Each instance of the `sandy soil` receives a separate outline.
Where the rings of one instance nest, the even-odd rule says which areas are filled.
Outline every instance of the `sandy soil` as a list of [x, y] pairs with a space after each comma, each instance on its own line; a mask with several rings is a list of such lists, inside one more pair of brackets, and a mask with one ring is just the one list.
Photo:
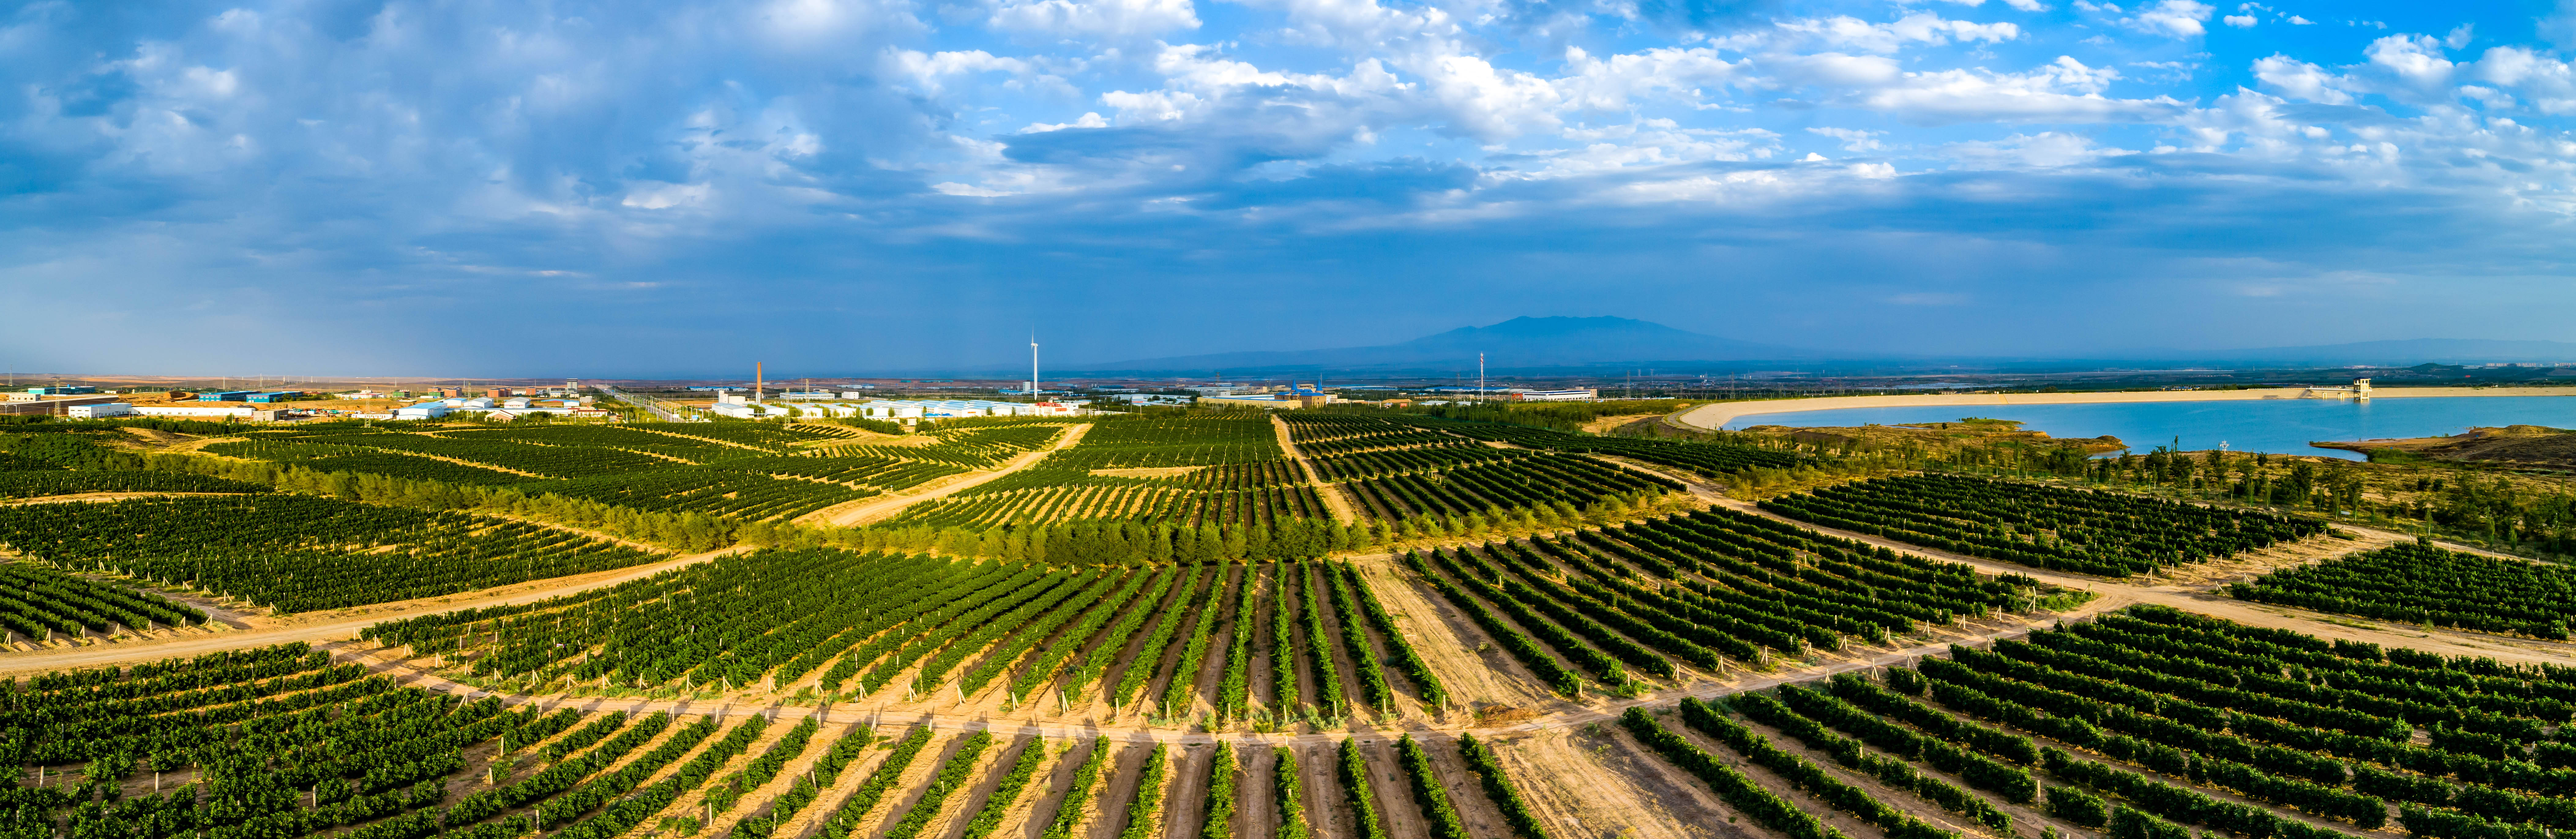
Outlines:
[[1317, 485], [1318, 493], [1336, 521], [1346, 523], [1359, 521], [1359, 517], [1352, 504], [1351, 500], [1338, 485], [1326, 485], [1320, 479], [1320, 474], [1313, 465], [1293, 443], [1289, 427], [1281, 417], [1273, 416], [1272, 420], [1281, 449], [1292, 459], [1298, 463], [1307, 481]]
[[1205, 817], [1205, 796], [1210, 782], [1209, 773], [1213, 766], [1214, 748], [1212, 744], [1175, 745], [1169, 752], [1170, 775], [1166, 783], [1160, 834], [1168, 839], [1188, 839], [1198, 836]]
[[[2229, 391], [2175, 391], [2120, 393], [1943, 394], [1835, 397], [1745, 401], [1712, 403], [1671, 415], [1676, 424], [1703, 430], [1715, 430], [1740, 417], [1772, 413], [1799, 412], [1845, 408], [1939, 406], [1980, 407], [2011, 405], [2228, 401], [2301, 398], [2305, 388], [2272, 388]], [[2374, 398], [2549, 396], [2576, 396], [2576, 387], [2534, 387], [2530, 388], [2393, 388], [2374, 391]]]
[[1532, 709], [1567, 705], [1540, 686], [1528, 671], [1493, 644], [1465, 615], [1433, 593], [1417, 587], [1408, 579], [1411, 573], [1386, 562], [1356, 564], [1371, 589], [1462, 710], [1493, 705]]
[[[1504, 839], [1512, 835], [1499, 807], [1484, 793], [1481, 783], [1468, 768], [1459, 752], [1456, 741], [1449, 737], [1416, 737], [1431, 760], [1434, 771], [1453, 806], [1471, 835]], [[1404, 788], [1410, 793], [1408, 781]]]
[[818, 523], [844, 527], [855, 526], [893, 517], [913, 504], [945, 497], [1031, 466], [1055, 451], [1075, 445], [1091, 426], [1087, 423], [1070, 426], [1053, 446], [1019, 455], [995, 470], [951, 477], [944, 481], [935, 481], [911, 493], [873, 497], [850, 502], [801, 516], [794, 521], [810, 524]]
[[1557, 730], [1510, 738], [1496, 737], [1489, 740], [1506, 772], [1535, 813], [1557, 834], [1569, 836], [1634, 837], [1638, 839], [1755, 839], [1769, 834], [1721, 803], [1705, 785], [1672, 767], [1613, 724], [1605, 723], [1582, 730]]
[[1139, 791], [1144, 766], [1152, 752], [1151, 742], [1115, 742], [1119, 750], [1103, 768], [1095, 803], [1096, 811], [1085, 826], [1091, 839], [1115, 839], [1125, 827], [1127, 809]]
[[1615, 428], [1642, 420], [1657, 418], [1664, 415], [1651, 413], [1647, 414], [1627, 414], [1597, 417], [1580, 425], [1582, 431], [1594, 434], [1601, 434]]

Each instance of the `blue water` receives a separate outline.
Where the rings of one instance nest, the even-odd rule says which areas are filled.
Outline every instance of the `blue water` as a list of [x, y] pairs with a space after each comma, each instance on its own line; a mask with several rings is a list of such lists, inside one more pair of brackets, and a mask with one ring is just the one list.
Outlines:
[[2058, 439], [2114, 435], [2140, 454], [2180, 438], [2181, 450], [2204, 450], [2224, 444], [2232, 451], [2311, 454], [2362, 460], [2360, 453], [2308, 447], [2310, 442], [2456, 435], [2470, 428], [2521, 424], [2576, 428], [2576, 397], [2438, 397], [2430, 398], [2386, 398], [2363, 401], [2296, 399], [2197, 402], [1859, 408], [1750, 415], [1726, 424], [1731, 431], [1762, 424], [1798, 427], [1884, 425], [1955, 421], [1971, 416], [2022, 421], [2027, 429], [2043, 431]]

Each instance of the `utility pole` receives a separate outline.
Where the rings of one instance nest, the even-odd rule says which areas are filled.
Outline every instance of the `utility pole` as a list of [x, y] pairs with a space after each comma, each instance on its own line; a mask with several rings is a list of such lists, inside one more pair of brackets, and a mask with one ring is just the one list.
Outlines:
[[1478, 402], [1481, 403], [1486, 397], [1486, 366], [1484, 353], [1478, 352], [1479, 384], [1477, 391]]

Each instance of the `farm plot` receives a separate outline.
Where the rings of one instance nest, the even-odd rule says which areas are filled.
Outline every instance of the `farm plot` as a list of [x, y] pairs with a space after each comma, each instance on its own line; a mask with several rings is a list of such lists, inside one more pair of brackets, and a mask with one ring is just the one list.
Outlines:
[[1594, 684], [1613, 690], [1627, 687], [1636, 673], [1674, 681], [1689, 667], [1709, 673], [1731, 668], [1767, 672], [1779, 657], [1801, 658], [1951, 626], [2004, 611], [2021, 612], [2080, 603], [2084, 596], [2015, 576], [1982, 576], [1963, 564], [1936, 562], [1815, 534], [1731, 511], [1713, 510], [1604, 529], [1461, 549], [1408, 553], [1402, 560], [1433, 590], [1459, 608], [1543, 683], [1569, 697]]
[[440, 436], [469, 440], [498, 440], [561, 447], [607, 449], [656, 454], [694, 463], [706, 463], [754, 454], [738, 446], [726, 445], [715, 440], [696, 436], [657, 433], [641, 429], [666, 427], [673, 424], [649, 424], [634, 426], [590, 425], [567, 425], [506, 426], [500, 428], [447, 430]]
[[[1730, 697], [1726, 703], [1746, 720], [1727, 719], [1725, 709], [1684, 700], [1681, 722], [1698, 737], [1686, 737], [1640, 710], [1622, 720], [1630, 732], [1748, 814], [1779, 832], [1820, 836], [1814, 808], [1797, 806], [1786, 793], [1802, 793], [1895, 834], [1935, 835], [1908, 822], [1929, 817], [2009, 835], [2014, 820], [2108, 831], [2111, 836], [2189, 836], [2194, 828], [2252, 838], [2328, 839], [2381, 830], [2393, 821], [2415, 836], [2449, 838], [2542, 834], [2571, 823], [2570, 749], [2544, 733], [2567, 719], [2576, 690], [2576, 670], [2397, 651], [2236, 624], [2160, 607], [2137, 607], [2087, 623], [1997, 643], [1991, 651], [1954, 646], [1951, 657], [1886, 671], [1883, 681], [1846, 673], [1821, 685]], [[1705, 742], [1718, 743], [1767, 771], [1759, 774], [1714, 760]], [[1778, 744], [1795, 739], [1820, 760], [1805, 759]], [[1874, 795], [1854, 782], [1881, 781]]]
[[856, 455], [852, 456], [768, 456], [729, 460], [722, 464], [724, 468], [777, 475], [790, 475], [854, 486], [890, 491], [906, 489], [940, 478], [970, 471], [947, 463], [917, 461], [880, 456]]
[[336, 434], [317, 441], [292, 443], [292, 448], [270, 448], [279, 444], [265, 442], [219, 443], [207, 447], [213, 453], [270, 459], [262, 455], [274, 451], [298, 458], [314, 457], [314, 446], [346, 447], [428, 455], [492, 466], [554, 478], [575, 478], [639, 472], [672, 466], [671, 462], [659, 457], [616, 449], [532, 444], [498, 438], [448, 437], [417, 433], [385, 432], [366, 434]]
[[97, 504], [46, 504], [0, 507], [0, 541], [27, 556], [66, 568], [110, 570], [171, 585], [183, 584], [290, 612], [344, 607], [456, 593], [503, 584], [620, 568], [652, 561], [659, 556], [555, 528], [456, 513], [373, 506], [311, 496], [251, 495], [135, 499]]
[[1949, 475], [1917, 475], [1876, 479], [1762, 501], [1762, 508], [1798, 520], [1965, 554], [2057, 570], [2122, 577], [2166, 567], [2232, 556], [2327, 532], [2325, 522], [2264, 512], [2219, 509], [2129, 494]]
[[1327, 482], [1351, 481], [1383, 476], [1432, 472], [1468, 466], [1511, 462], [1538, 456], [1537, 452], [1521, 449], [1501, 449], [1469, 443], [1461, 446], [1417, 447], [1375, 450], [1354, 454], [1319, 456], [1306, 451], [1320, 478]]
[[840, 438], [844, 435], [816, 427], [742, 421], [717, 421], [702, 423], [651, 423], [644, 426], [650, 433], [777, 452], [800, 446]]
[[1428, 447], [1484, 447], [1474, 440], [1384, 418], [1346, 414], [1302, 413], [1281, 417], [1290, 430], [1291, 441], [1300, 452], [1311, 457], [1329, 456], [1384, 449]]
[[1133, 417], [1102, 419], [1086, 434], [1079, 445], [1050, 457], [1054, 466], [1082, 470], [1244, 464], [1282, 459], [1275, 430], [1266, 417], [1189, 417], [1185, 418]]
[[644, 473], [522, 485], [521, 490], [531, 495], [550, 494], [645, 511], [703, 513], [749, 521], [776, 518], [788, 518], [880, 493], [827, 482], [775, 477], [753, 469], [699, 466], [671, 468]]
[[252, 493], [269, 491], [267, 486], [200, 475], [168, 472], [87, 469], [81, 470], [46, 469], [36, 470], [0, 468], [0, 500], [93, 493], [169, 492], [174, 493]]
[[101, 583], [48, 568], [25, 563], [0, 563], [0, 628], [35, 641], [48, 640], [53, 632], [77, 638], [84, 630], [105, 634], [117, 629], [145, 630], [156, 623], [172, 627], [205, 623], [207, 616], [201, 611], [156, 595]]
[[1056, 420], [1010, 424], [955, 427], [935, 427], [929, 431], [939, 442], [924, 446], [896, 446], [865, 444], [823, 446], [816, 451], [831, 457], [864, 456], [945, 464], [967, 470], [992, 468], [1020, 455], [1051, 446], [1063, 434], [1067, 425]]
[[1807, 457], [1786, 451], [1741, 445], [1702, 443], [1648, 438], [1606, 437], [1524, 426], [1405, 416], [1400, 421], [1464, 438], [1500, 442], [1527, 448], [1577, 454], [1604, 454], [1678, 468], [1713, 477], [1756, 467], [1772, 469], [1792, 468], [1808, 462]]
[[688, 812], [715, 816], [739, 836], [761, 835], [762, 819], [731, 804], [767, 785], [820, 738], [831, 738], [822, 757], [799, 762], [807, 790], [839, 783], [843, 767], [872, 740], [867, 726], [773, 725], [761, 716], [718, 717], [505, 706], [498, 696], [471, 700], [398, 685], [355, 664], [331, 665], [326, 654], [295, 644], [105, 670], [50, 674], [11, 686], [9, 763], [34, 782], [8, 791], [7, 836], [246, 837], [344, 836], [359, 839], [519, 836], [541, 827], [554, 835], [592, 839], [619, 835], [653, 818], [684, 795], [706, 786], [705, 804], [689, 801]]
[[1158, 479], [1099, 476], [1085, 469], [1056, 467], [1051, 461], [1046, 467], [1026, 469], [936, 501], [913, 505], [889, 523], [896, 525], [967, 526], [1029, 525], [1092, 519], [1136, 521], [1143, 524], [1194, 527], [1213, 525], [1273, 525], [1286, 519], [1330, 519], [1330, 513], [1311, 485], [1275, 483], [1265, 469], [1218, 468], [1226, 471]]
[[[214, 443], [203, 448], [213, 454], [289, 464], [329, 472], [348, 472], [384, 475], [397, 478], [483, 486], [515, 484], [535, 480], [528, 476], [450, 462], [417, 453], [303, 440], [260, 440]], [[318, 440], [346, 439], [346, 435], [333, 435]]]
[[2361, 616], [2375, 619], [2567, 641], [2569, 621], [2576, 616], [2576, 575], [2563, 566], [2449, 551], [2423, 544], [2403, 544], [2308, 566], [2278, 570], [2251, 582], [2232, 582], [2226, 590], [2237, 599]]
[[[613, 587], [532, 604], [476, 609], [378, 624], [364, 637], [439, 659], [454, 676], [499, 688], [547, 693], [579, 689], [729, 691], [746, 688], [892, 701], [946, 695], [962, 700], [990, 697], [1010, 708], [1056, 693], [1064, 703], [1099, 705], [1218, 725], [1348, 716], [1357, 706], [1393, 713], [1400, 690], [1432, 708], [1446, 703], [1438, 681], [1351, 569], [1315, 563], [1217, 563], [1156, 568], [1054, 568], [1028, 563], [967, 563], [910, 555], [776, 549], [722, 558]], [[1274, 667], [1257, 674], [1251, 666], [1262, 611], [1293, 616], [1306, 632], [1268, 637]], [[1254, 701], [1254, 680], [1265, 681], [1272, 703]], [[1337, 652], [1355, 663], [1346, 677], [1334, 664]]]
[[1608, 499], [1638, 499], [1683, 489], [1678, 482], [1573, 456], [1542, 454], [1506, 462], [1458, 468], [1425, 474], [1401, 474], [1348, 482], [1345, 486], [1366, 515], [1376, 519], [1401, 520], [1422, 517], [1455, 517], [1543, 507], [1566, 512]]

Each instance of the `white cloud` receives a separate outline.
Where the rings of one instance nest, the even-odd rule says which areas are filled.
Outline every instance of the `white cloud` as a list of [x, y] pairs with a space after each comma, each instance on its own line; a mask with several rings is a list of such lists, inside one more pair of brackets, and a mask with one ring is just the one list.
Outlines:
[[989, 23], [993, 28], [1050, 38], [1069, 36], [1097, 36], [1111, 40], [1140, 39], [1174, 31], [1197, 29], [1202, 25], [1190, 0], [1005, 0], [993, 10]]
[[2349, 94], [2337, 88], [2342, 79], [2320, 67], [2279, 54], [2254, 61], [2253, 69], [2259, 81], [2293, 97], [2326, 104], [2350, 104], [2353, 100]]
[[2466, 47], [2473, 39], [2474, 23], [2466, 23], [2455, 28], [2443, 38], [2444, 45], [2451, 49], [2460, 49]]
[[1102, 128], [1109, 127], [1111, 123], [1097, 112], [1087, 112], [1080, 117], [1068, 123], [1033, 123], [1023, 128], [1021, 133], [1039, 133], [1063, 130], [1070, 128]]
[[[2193, 0], [2162, 0], [2152, 7], [2141, 6], [2134, 16], [2122, 20], [2121, 24], [2137, 30], [2179, 38], [2195, 37], [2205, 34], [2204, 22], [2215, 12], [2215, 7]], [[2113, 11], [2117, 11], [2116, 7], [2105, 6]]]
[[2257, 18], [2251, 15], [2229, 15], [2221, 19], [2228, 26], [2239, 28], [2251, 28], [2257, 25]]
[[2293, 15], [2288, 18], [2288, 22], [2294, 25], [2315, 25], [2315, 22], [2298, 15]]
[[1845, 151], [1864, 152], [1877, 151], [1883, 148], [1877, 139], [1887, 132], [1829, 127], [1810, 127], [1805, 129], [1807, 132], [1840, 140]]
[[1937, 46], [1957, 42], [1979, 42], [1992, 43], [2014, 40], [2020, 36], [2020, 27], [2008, 22], [1986, 24], [1946, 19], [1930, 12], [1917, 12], [1890, 23], [1872, 24], [1850, 16], [1780, 22], [1777, 27], [1785, 31], [1801, 34], [1835, 47], [1854, 48], [1873, 53], [1887, 54], [1896, 52], [1910, 42]]
[[1728, 62], [1713, 48], [1655, 48], [1636, 53], [1623, 53], [1597, 59], [1579, 47], [1567, 47], [1564, 64], [1571, 73], [1553, 82], [1562, 99], [1580, 108], [1595, 111], [1617, 111], [1629, 108], [1634, 98], [1652, 92], [1667, 92], [1697, 101], [1704, 87], [1732, 84], [1746, 75], [1751, 61]]
[[2060, 56], [2055, 62], [2024, 74], [1995, 73], [1981, 69], [1905, 73], [1891, 84], [1855, 94], [1856, 104], [1922, 123], [1977, 121], [2016, 122], [2111, 122], [2144, 121], [2173, 116], [2188, 109], [2185, 104], [2162, 95], [2151, 99], [2115, 99], [2102, 95], [2112, 81], [2120, 77], [2116, 69], [2090, 67], [2068, 56]]
[[2002, 141], [1971, 141], [1951, 144], [1941, 148], [1941, 154], [1969, 168], [2054, 168], [2086, 164], [2107, 156], [2135, 154], [2127, 150], [2097, 146], [2090, 138], [2062, 132], [2043, 132], [2033, 135], [2014, 135]]
[[1018, 75], [1031, 69], [1028, 62], [1018, 58], [998, 57], [981, 50], [939, 52], [931, 54], [908, 50], [894, 50], [889, 54], [896, 69], [911, 79], [914, 87], [922, 92], [935, 95], [944, 92], [947, 81], [952, 77], [994, 72]]

